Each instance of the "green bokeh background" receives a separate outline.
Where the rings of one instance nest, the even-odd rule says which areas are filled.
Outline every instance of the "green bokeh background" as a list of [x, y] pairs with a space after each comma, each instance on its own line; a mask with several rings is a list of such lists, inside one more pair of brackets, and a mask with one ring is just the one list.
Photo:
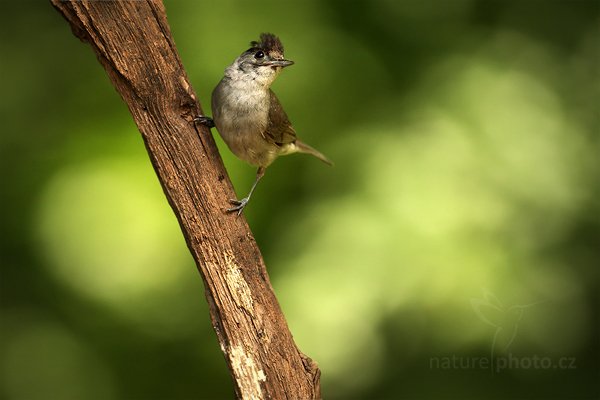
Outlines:
[[[266, 259], [273, 283], [299, 347], [320, 364], [325, 399], [590, 399], [599, 397], [599, 261], [600, 253], [599, 84], [600, 14], [598, 1], [385, 0], [207, 1], [170, 1], [165, 1], [172, 31], [184, 64], [205, 110], [225, 67], [264, 30], [279, 34], [296, 65], [284, 71], [274, 86], [301, 138], [336, 161], [333, 169], [301, 154], [280, 159], [269, 169], [245, 213]], [[133, 121], [89, 47], [79, 42], [47, 1], [1, 1], [0, 22], [1, 132], [0, 157], [2, 178], [0, 292], [0, 399], [217, 399], [234, 397], [231, 382], [209, 321], [202, 283], [159, 185]], [[255, 171], [235, 158], [216, 137], [238, 195], [247, 193]]]

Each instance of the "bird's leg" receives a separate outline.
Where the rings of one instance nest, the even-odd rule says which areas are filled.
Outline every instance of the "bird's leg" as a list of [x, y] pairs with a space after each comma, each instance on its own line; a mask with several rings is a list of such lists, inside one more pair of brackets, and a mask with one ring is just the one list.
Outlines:
[[240, 215], [245, 207], [248, 203], [258, 183], [263, 176], [265, 172], [265, 167], [259, 167], [257, 171], [255, 180], [252, 186], [248, 195], [240, 200], [229, 200], [229, 202], [235, 206], [228, 209], [227, 208], [227, 212], [233, 212], [237, 211], [238, 216]]
[[205, 116], [198, 116], [193, 119], [194, 124], [195, 123], [197, 123], [205, 126], [209, 128], [209, 129], [215, 127], [215, 124], [212, 118]]

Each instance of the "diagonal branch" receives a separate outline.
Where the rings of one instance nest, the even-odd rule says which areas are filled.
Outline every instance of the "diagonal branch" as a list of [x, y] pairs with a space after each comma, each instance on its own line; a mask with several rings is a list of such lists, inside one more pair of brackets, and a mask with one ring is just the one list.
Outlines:
[[212, 322], [234, 382], [237, 397], [244, 399], [303, 399], [320, 398], [320, 372], [315, 363], [299, 351], [295, 344], [270, 283], [262, 257], [245, 219], [224, 213], [222, 206], [235, 194], [210, 132], [205, 127], [195, 127], [192, 118], [202, 112], [177, 52], [166, 17], [164, 6], [161, 1], [117, 1], [51, 0], [52, 4], [68, 21], [77, 37], [90, 44], [113, 84], [127, 105], [141, 133], [151, 160], [166, 196], [179, 222], [187, 243], [203, 279]]

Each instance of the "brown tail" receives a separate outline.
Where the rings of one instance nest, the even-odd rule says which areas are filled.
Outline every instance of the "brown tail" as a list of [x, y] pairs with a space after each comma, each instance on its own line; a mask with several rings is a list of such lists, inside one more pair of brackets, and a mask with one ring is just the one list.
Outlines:
[[296, 140], [295, 144], [297, 148], [298, 152], [312, 155], [329, 165], [332, 166], [334, 165], [333, 162], [320, 152], [312, 147], [304, 143], [299, 140]]

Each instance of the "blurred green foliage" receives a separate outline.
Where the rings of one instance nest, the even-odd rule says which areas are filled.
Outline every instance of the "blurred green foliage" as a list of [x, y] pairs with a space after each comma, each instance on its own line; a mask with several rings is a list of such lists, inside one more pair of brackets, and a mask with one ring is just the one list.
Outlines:
[[[337, 162], [332, 170], [305, 156], [279, 159], [268, 171], [246, 212], [266, 259], [274, 284], [299, 347], [321, 365], [324, 398], [333, 399], [577, 399], [598, 398], [600, 209], [599, 129], [599, 3], [595, 1], [505, 1], [477, 0], [429, 1], [357, 0], [227, 1], [166, 1], [169, 20], [180, 54], [205, 110], [224, 68], [263, 31], [275, 32], [284, 40], [287, 57], [297, 62], [273, 85], [301, 137]], [[0, 154], [2, 179], [0, 397], [8, 399], [214, 399], [234, 397], [230, 380], [211, 327], [200, 279], [146, 155], [143, 143], [128, 113], [90, 49], [80, 43], [48, 2], [0, 2], [0, 75], [2, 80]], [[245, 193], [253, 180], [254, 170], [236, 159], [216, 138], [238, 193]], [[487, 368], [476, 359], [487, 361], [498, 368]], [[546, 363], [534, 366], [535, 356]]]

